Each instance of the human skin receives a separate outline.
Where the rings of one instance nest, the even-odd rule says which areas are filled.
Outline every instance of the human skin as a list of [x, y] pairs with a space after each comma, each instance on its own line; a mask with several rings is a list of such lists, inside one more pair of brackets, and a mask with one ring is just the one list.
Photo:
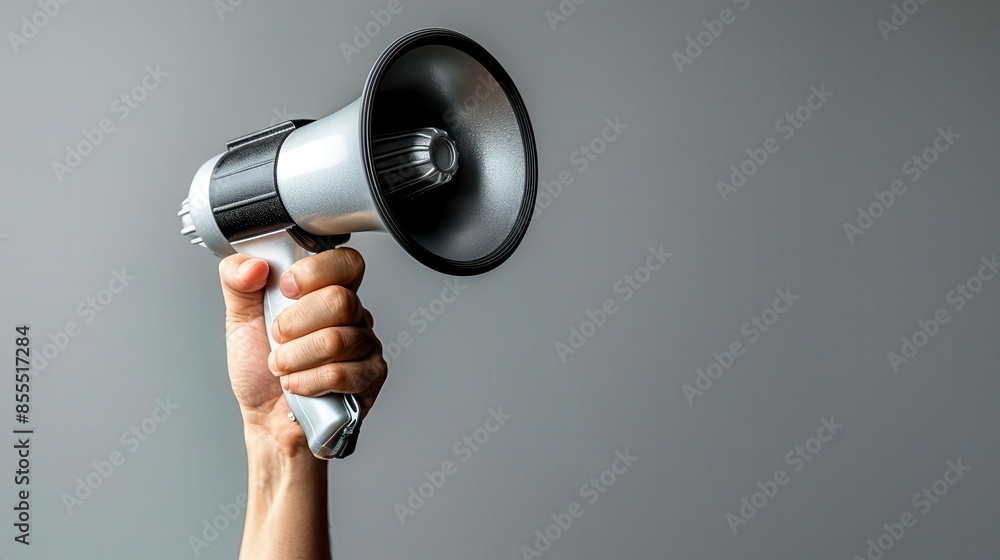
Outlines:
[[373, 318], [356, 296], [365, 271], [363, 257], [351, 248], [339, 248], [301, 259], [280, 277], [282, 294], [297, 301], [280, 313], [272, 326], [272, 335], [281, 345], [272, 354], [267, 336], [263, 313], [263, 291], [268, 275], [267, 262], [238, 254], [225, 258], [220, 265], [220, 278], [225, 301], [227, 356], [230, 380], [242, 414], [248, 461], [248, 502], [240, 560], [270, 559], [311, 560], [331, 558], [328, 530], [327, 489], [327, 462], [313, 457], [301, 427], [289, 419], [290, 410], [281, 389], [305, 396], [317, 396], [331, 392], [356, 394], [363, 418], [368, 414], [386, 378], [387, 367], [382, 355], [382, 346], [373, 331]]

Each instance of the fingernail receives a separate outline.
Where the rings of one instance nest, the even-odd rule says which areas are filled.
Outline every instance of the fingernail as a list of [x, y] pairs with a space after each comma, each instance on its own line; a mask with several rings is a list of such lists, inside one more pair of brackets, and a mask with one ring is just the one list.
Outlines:
[[272, 337], [276, 342], [281, 343], [281, 336], [280, 327], [277, 321], [273, 321], [271, 327]]
[[287, 390], [288, 388], [288, 380], [287, 376], [284, 376], [280, 378], [280, 382], [283, 389]]
[[291, 273], [287, 272], [280, 277], [279, 284], [280, 288], [284, 295], [289, 298], [297, 298], [300, 294], [300, 290], [296, 283], [294, 277]]
[[273, 374], [277, 375], [276, 359], [273, 350], [269, 355], [267, 360], [269, 369]]

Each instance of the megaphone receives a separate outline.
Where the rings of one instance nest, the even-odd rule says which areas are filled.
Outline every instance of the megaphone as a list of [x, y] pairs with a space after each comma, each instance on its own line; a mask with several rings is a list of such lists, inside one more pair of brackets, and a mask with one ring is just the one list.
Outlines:
[[[264, 298], [265, 321], [272, 350], [278, 345], [271, 336], [271, 321], [293, 301], [284, 297], [278, 286], [279, 276], [299, 259], [343, 244], [353, 232], [380, 231], [389, 233], [407, 252], [423, 264], [444, 274], [468, 276], [489, 272], [510, 257], [525, 234], [533, 210], [537, 188], [537, 158], [534, 137], [525, 105], [509, 75], [488, 51], [464, 35], [446, 29], [424, 29], [399, 38], [381, 54], [365, 82], [361, 97], [336, 113], [316, 121], [288, 121], [230, 141], [225, 152], [207, 161], [197, 172], [179, 213], [185, 236], [221, 257], [237, 252], [266, 260], [270, 267]], [[293, 419], [303, 428], [313, 455], [325, 459], [347, 457], [356, 445], [360, 408], [354, 395], [333, 394], [309, 398], [284, 391]]]

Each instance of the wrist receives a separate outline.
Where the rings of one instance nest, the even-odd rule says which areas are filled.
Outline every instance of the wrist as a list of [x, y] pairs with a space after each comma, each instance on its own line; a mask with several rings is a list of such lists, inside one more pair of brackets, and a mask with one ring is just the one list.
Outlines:
[[304, 436], [298, 426], [291, 430], [287, 429], [278, 431], [254, 424], [244, 423], [244, 434], [250, 468], [257, 464], [267, 466], [269, 470], [275, 474], [282, 474], [299, 473], [312, 467], [314, 470], [325, 469], [327, 462], [316, 458], [311, 452], [306, 444]]
[[305, 445], [291, 446], [282, 442], [271, 432], [252, 427], [247, 427], [245, 433], [248, 463], [248, 518], [266, 518], [274, 502], [284, 496], [319, 493], [325, 496], [325, 490], [327, 483], [327, 462], [314, 457]]
[[[245, 428], [248, 463], [248, 496], [246, 518], [240, 558], [329, 558], [327, 495], [327, 462], [314, 457], [303, 441], [298, 445], [290, 445], [272, 431], [248, 424]], [[298, 533], [303, 527], [310, 528], [302, 534]], [[288, 555], [289, 549], [300, 553]]]

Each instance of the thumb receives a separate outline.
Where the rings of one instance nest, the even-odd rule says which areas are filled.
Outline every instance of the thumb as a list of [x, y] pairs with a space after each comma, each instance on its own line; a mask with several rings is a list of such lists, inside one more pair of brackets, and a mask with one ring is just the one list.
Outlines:
[[223, 259], [219, 267], [220, 278], [226, 309], [226, 319], [227, 333], [263, 317], [263, 292], [268, 276], [268, 266], [266, 262], [260, 259], [256, 259], [240, 254], [236, 254]]

